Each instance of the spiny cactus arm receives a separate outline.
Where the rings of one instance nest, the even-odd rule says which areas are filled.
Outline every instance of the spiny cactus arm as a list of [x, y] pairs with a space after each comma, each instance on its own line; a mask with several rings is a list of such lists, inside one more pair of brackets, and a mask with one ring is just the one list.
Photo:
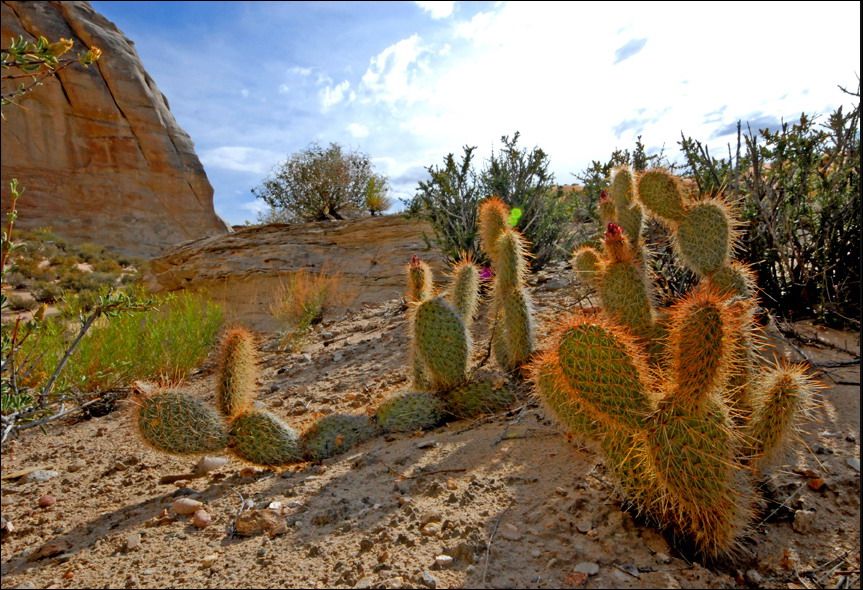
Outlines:
[[741, 317], [747, 311], [739, 306], [729, 307], [727, 299], [709, 288], [696, 288], [675, 304], [669, 311], [669, 331], [667, 348], [670, 356], [670, 376], [673, 381], [672, 392], [675, 405], [696, 414], [704, 410], [706, 401], [725, 388], [734, 352], [734, 335], [739, 334], [742, 328]]
[[375, 419], [380, 429], [386, 433], [393, 433], [412, 432], [432, 428], [440, 424], [444, 416], [444, 402], [436, 395], [428, 392], [418, 391], [411, 391], [397, 394], [383, 402], [375, 412]]
[[729, 259], [737, 234], [728, 206], [720, 199], [708, 199], [691, 205], [674, 231], [674, 241], [684, 264], [699, 276], [703, 277], [717, 272], [729, 263]]
[[728, 264], [724, 265], [714, 273], [707, 277], [707, 281], [720, 293], [746, 298], [750, 298], [755, 296], [757, 292], [757, 286], [754, 272], [749, 265], [736, 261], [732, 261]]
[[481, 246], [486, 255], [494, 262], [496, 254], [496, 244], [500, 235], [508, 226], [508, 221], [510, 213], [509, 207], [498, 197], [491, 197], [486, 199], [479, 204], [478, 221]]
[[637, 184], [637, 192], [639, 201], [647, 208], [650, 213], [669, 225], [674, 226], [682, 221], [686, 212], [686, 206], [684, 202], [684, 192], [679, 179], [666, 170], [660, 169], [653, 169], [640, 173]]
[[599, 204], [599, 212], [600, 220], [603, 226], [607, 225], [609, 223], [617, 223], [617, 211], [613, 201], [606, 190], [602, 190], [600, 193]]
[[597, 277], [597, 285], [603, 308], [610, 317], [629, 329], [644, 341], [648, 341], [654, 336], [654, 311], [651, 299], [650, 285], [641, 264], [636, 260], [628, 240], [618, 225], [609, 224], [605, 237], [604, 245], [606, 256]]
[[612, 180], [608, 192], [619, 214], [622, 210], [627, 208], [632, 204], [635, 190], [634, 180], [629, 166], [618, 166], [612, 172]]
[[529, 248], [527, 242], [519, 232], [510, 228], [506, 228], [500, 233], [495, 246], [496, 254], [494, 258], [495, 282], [495, 291], [503, 293], [513, 291], [525, 286], [528, 267], [527, 261], [529, 254]]
[[497, 383], [489, 379], [481, 379], [475, 381], [471, 381], [443, 394], [446, 412], [455, 418], [462, 419], [474, 418], [480, 415], [499, 412], [510, 407], [515, 400], [515, 394], [504, 383]]
[[343, 414], [338, 413], [326, 416], [318, 420], [303, 433], [300, 439], [300, 445], [303, 457], [311, 461], [320, 461], [345, 451], [373, 437], [376, 433], [376, 427], [368, 416]]
[[646, 357], [631, 334], [602, 316], [589, 317], [582, 315], [575, 315], [564, 322], [552, 338], [551, 354], [557, 354], [557, 361], [551, 359], [552, 365], [558, 367], [560, 372], [555, 378], [558, 384], [566, 388], [567, 395], [588, 411], [592, 417], [608, 428], [640, 429], [656, 404], [650, 388], [650, 378]]
[[633, 203], [625, 208], [619, 209], [617, 215], [618, 223], [628, 238], [634, 250], [637, 250], [641, 242], [641, 238], [643, 215], [641, 206], [637, 203]]
[[407, 279], [407, 289], [405, 297], [408, 302], [417, 302], [422, 301], [431, 297], [433, 292], [433, 275], [431, 269], [427, 263], [421, 260], [414, 254], [406, 269]]
[[231, 422], [229, 450], [238, 457], [253, 464], [267, 466], [281, 466], [303, 461], [298, 435], [295, 430], [270, 412], [258, 410], [249, 410], [236, 418]]
[[576, 273], [577, 278], [588, 285], [595, 286], [597, 279], [596, 274], [599, 270], [600, 266], [601, 254], [595, 249], [589, 246], [582, 246], [574, 252], [571, 264]]
[[231, 419], [241, 414], [249, 409], [254, 401], [256, 389], [257, 365], [257, 355], [253, 337], [245, 328], [235, 327], [227, 331], [220, 344], [220, 349], [217, 376], [216, 406], [220, 413], [227, 418]]
[[478, 308], [479, 280], [479, 269], [472, 261], [469, 255], [462, 257], [454, 266], [452, 270], [452, 284], [450, 292], [450, 301], [460, 314], [467, 329], [470, 330]]
[[760, 380], [760, 388], [754, 413], [746, 431], [751, 447], [748, 454], [754, 467], [760, 469], [768, 465], [778, 457], [794, 434], [801, 418], [810, 414], [813, 404], [814, 395], [819, 386], [808, 373], [804, 365], [779, 364], [764, 371]]
[[411, 322], [416, 354], [423, 367], [432, 390], [446, 390], [465, 382], [469, 356], [472, 344], [470, 336], [460, 316], [453, 306], [442, 297], [435, 297], [414, 305], [411, 311]]
[[180, 391], [166, 390], [135, 399], [134, 423], [143, 441], [155, 449], [169, 454], [180, 455], [200, 454], [221, 451], [228, 443], [228, 433], [223, 420], [216, 411], [200, 400]]
[[500, 363], [501, 359], [497, 359], [503, 369], [507, 371], [514, 370], [528, 361], [535, 348], [535, 331], [533, 319], [533, 305], [529, 294], [526, 288], [519, 288], [503, 295], [495, 294], [497, 307], [501, 310], [501, 320], [497, 327], [503, 339], [502, 344], [506, 351], [505, 356], [505, 363]]

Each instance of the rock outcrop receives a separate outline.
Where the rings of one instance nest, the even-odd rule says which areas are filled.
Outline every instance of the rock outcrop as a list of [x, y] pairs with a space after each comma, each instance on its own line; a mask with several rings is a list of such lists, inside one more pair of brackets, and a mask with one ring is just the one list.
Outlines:
[[19, 203], [19, 218], [21, 227], [50, 226], [58, 234], [71, 239], [97, 242], [129, 255], [155, 256], [169, 245], [230, 231], [213, 209], [213, 191], [188, 134], [180, 128], [169, 109], [169, 104], [143, 66], [132, 42], [113, 24], [85, 2], [2, 2], [2, 7], [2, 44], [19, 35], [31, 38], [42, 35], [53, 41], [63, 37], [75, 40], [74, 52], [95, 46], [103, 50], [102, 58], [88, 69], [77, 65], [65, 69], [21, 101], [21, 107], [5, 106], [2, 127], [2, 176], [4, 203], [8, 194], [8, 181], [15, 176], [26, 190]]
[[[178, 246], [163, 256], [150, 261], [147, 279], [148, 287], [156, 291], [172, 291], [180, 289], [203, 290], [224, 304], [228, 319], [261, 330], [279, 329], [270, 310], [280, 286], [289, 274], [302, 269], [339, 276], [343, 296], [341, 306], [355, 308], [400, 297], [406, 289], [405, 267], [414, 253], [431, 264], [436, 276], [436, 287], [443, 283], [444, 259], [437, 249], [429, 249], [423, 234], [432, 234], [429, 225], [399, 216], [383, 216], [336, 222], [319, 222], [294, 225], [274, 224], [240, 229], [231, 234], [206, 238]], [[330, 313], [338, 313], [338, 309], [329, 309]]]

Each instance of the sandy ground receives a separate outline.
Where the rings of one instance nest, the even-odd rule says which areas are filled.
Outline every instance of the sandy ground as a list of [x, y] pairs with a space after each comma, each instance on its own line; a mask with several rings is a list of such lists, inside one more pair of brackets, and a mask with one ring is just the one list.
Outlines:
[[[2, 541], [2, 588], [82, 587], [335, 587], [720, 588], [735, 587], [802, 588], [860, 587], [859, 365], [827, 369], [815, 419], [804, 426], [805, 445], [787, 455], [763, 486], [769, 496], [738, 561], [703, 566], [670, 545], [667, 539], [623, 510], [599, 454], [569, 441], [532, 401], [528, 386], [520, 385], [521, 399], [510, 412], [473, 421], [459, 421], [423, 434], [378, 437], [320, 464], [301, 464], [279, 472], [248, 468], [235, 459], [205, 478], [160, 485], [160, 476], [188, 471], [195, 461], [165, 456], [142, 446], [130, 427], [131, 400], [120, 401], [117, 411], [101, 417], [53, 425], [45, 432], [27, 431], [3, 452], [2, 513], [15, 529]], [[336, 411], [361, 413], [408, 384], [406, 323], [398, 300], [352, 312], [317, 326], [303, 353], [279, 353], [275, 334], [260, 334], [262, 355], [259, 402], [299, 429], [319, 415]], [[857, 336], [804, 325], [810, 344], [795, 345], [815, 363], [853, 358], [836, 347], [859, 353]], [[541, 333], [575, 302], [568, 281], [548, 273], [534, 290]], [[245, 537], [232, 534], [240, 511], [274, 506], [287, 526], [282, 534]], [[202, 530], [168, 509], [183, 494], [202, 501], [214, 521]], [[192, 379], [187, 389], [212, 400], [212, 359]], [[22, 473], [36, 468], [58, 472], [43, 482]], [[776, 349], [796, 361], [799, 353], [786, 344]], [[38, 502], [46, 494], [58, 501], [43, 509]], [[820, 489], [809, 482], [817, 477], [825, 483]]]

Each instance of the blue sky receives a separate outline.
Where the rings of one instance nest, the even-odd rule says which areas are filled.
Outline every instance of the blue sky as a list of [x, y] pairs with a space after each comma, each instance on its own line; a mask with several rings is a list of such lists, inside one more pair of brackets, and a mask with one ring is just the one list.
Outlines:
[[648, 147], [676, 155], [681, 130], [710, 144], [715, 153], [723, 153], [737, 118], [762, 128], [798, 118], [800, 113], [826, 113], [849, 100], [835, 86], [855, 87], [860, 70], [860, 3], [741, 3], [389, 2], [95, 2], [91, 3], [133, 40], [146, 68], [169, 101], [175, 117], [192, 138], [214, 188], [216, 212], [232, 224], [254, 219], [263, 205], [249, 192], [280, 162], [313, 142], [335, 142], [368, 153], [379, 172], [389, 176], [395, 197], [410, 197], [428, 165], [439, 164], [448, 152], [460, 154], [462, 145], [476, 145], [482, 161], [502, 136], [520, 130], [524, 147], [541, 146], [548, 154], [558, 182], [567, 183], [593, 159], [605, 159], [615, 147], [630, 148], [640, 133]]

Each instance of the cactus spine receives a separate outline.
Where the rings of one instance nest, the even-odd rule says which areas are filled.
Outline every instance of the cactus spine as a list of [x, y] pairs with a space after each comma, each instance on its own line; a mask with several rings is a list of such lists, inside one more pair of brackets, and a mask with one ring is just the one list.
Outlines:
[[468, 255], [461, 258], [454, 266], [452, 270], [452, 285], [450, 297], [450, 301], [460, 315], [467, 330], [471, 329], [478, 305], [479, 279], [479, 270]]
[[222, 450], [228, 442], [228, 434], [223, 421], [219, 414], [201, 401], [182, 392], [167, 389], [137, 400], [134, 422], [142, 439], [151, 446], [160, 451], [177, 455], [198, 454]]
[[319, 461], [343, 452], [372, 437], [376, 431], [374, 426], [366, 415], [331, 414], [316, 421], [302, 436], [301, 445], [304, 458], [314, 461]]
[[295, 430], [274, 415], [265, 411], [253, 410], [242, 414], [234, 419], [231, 425], [231, 443], [230, 450], [240, 458], [254, 464], [268, 466], [275, 466], [298, 462], [301, 458], [301, 453], [298, 436]]
[[431, 297], [433, 290], [433, 278], [431, 269], [428, 264], [414, 255], [407, 267], [407, 283], [406, 300], [409, 302], [420, 302]]
[[[607, 224], [603, 253], [584, 247], [576, 253], [573, 266], [599, 289], [604, 313], [593, 317], [578, 315], [560, 324], [549, 348], [531, 366], [536, 393], [563, 426], [581, 438], [598, 441], [624, 496], [657, 522], [689, 537], [707, 558], [732, 554], [751, 516], [752, 491], [749, 475], [777, 456], [809, 404], [814, 385], [801, 367], [778, 367], [760, 371], [753, 360], [757, 336], [753, 321], [754, 280], [748, 268], [730, 260], [735, 224], [730, 208], [717, 197], [694, 200], [685, 195], [678, 180], [664, 171], [647, 171], [640, 176], [630, 199], [626, 177], [619, 171], [611, 188], [613, 205], [602, 217], [618, 220]], [[630, 243], [629, 232], [619, 226], [621, 208], [640, 204], [671, 229], [681, 260], [703, 280], [662, 315], [653, 310], [643, 254]]]
[[222, 415], [229, 419], [236, 417], [250, 408], [254, 400], [257, 373], [256, 360], [256, 349], [251, 335], [245, 328], [237, 327], [228, 331], [222, 339], [220, 347], [216, 401], [217, 408]]
[[382, 431], [388, 433], [411, 432], [435, 427], [441, 422], [444, 414], [444, 404], [440, 398], [430, 392], [405, 392], [397, 395], [387, 400], [376, 410], [375, 417], [378, 425]]

